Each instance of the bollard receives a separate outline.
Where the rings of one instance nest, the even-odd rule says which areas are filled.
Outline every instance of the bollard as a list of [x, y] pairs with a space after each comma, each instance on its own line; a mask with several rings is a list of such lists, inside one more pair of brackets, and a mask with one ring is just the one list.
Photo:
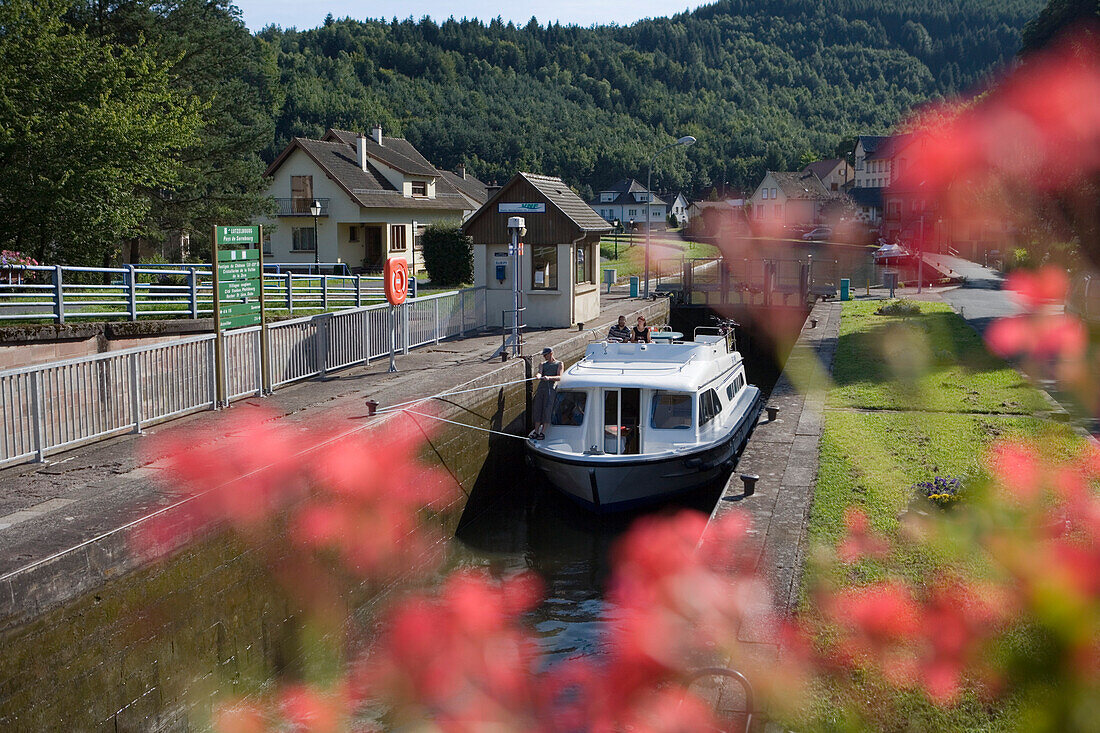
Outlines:
[[580, 332], [584, 331], [584, 323], [582, 322], [578, 322], [577, 327], [578, 332]]
[[810, 321], [810, 328], [814, 330], [817, 326], [818, 320], [817, 318], [811, 318]]
[[744, 485], [743, 496], [752, 496], [755, 492], [755, 484], [760, 479], [759, 475], [753, 474], [740, 474], [740, 479]]
[[637, 276], [631, 276], [629, 283], [629, 298], [639, 298], [639, 290], [640, 278]]
[[777, 418], [778, 408], [773, 406], [768, 406], [765, 408], [768, 414], [768, 418], [769, 422], [774, 422]]
[[377, 408], [379, 404], [376, 400], [371, 399], [366, 401], [366, 405], [368, 412], [368, 416], [375, 416]]
[[840, 282], [841, 301], [846, 301], [850, 300], [850, 278], [842, 278]]

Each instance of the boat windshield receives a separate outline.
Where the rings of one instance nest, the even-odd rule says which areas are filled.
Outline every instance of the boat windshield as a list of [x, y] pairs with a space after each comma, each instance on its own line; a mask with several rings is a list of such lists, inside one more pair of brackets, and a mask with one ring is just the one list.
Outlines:
[[654, 394], [652, 419], [651, 424], [654, 429], [692, 429], [692, 395], [688, 393], [659, 391]]
[[555, 401], [551, 416], [551, 424], [559, 426], [579, 426], [583, 424], [587, 399], [587, 394], [582, 391], [558, 389], [556, 393]]

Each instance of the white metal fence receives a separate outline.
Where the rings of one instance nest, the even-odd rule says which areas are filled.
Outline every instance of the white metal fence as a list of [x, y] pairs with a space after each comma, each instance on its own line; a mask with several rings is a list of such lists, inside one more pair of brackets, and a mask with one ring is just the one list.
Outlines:
[[[122, 318], [137, 320], [142, 317], [171, 318], [199, 318], [213, 314], [213, 281], [209, 267], [144, 267], [130, 266], [123, 268], [5, 266], [0, 269], [0, 321], [46, 320], [61, 324], [69, 320]], [[306, 274], [278, 271], [282, 264], [265, 265], [264, 282], [265, 305], [269, 311], [287, 313], [336, 310], [364, 306], [384, 300], [383, 278], [379, 276]], [[410, 294], [416, 296], [416, 282], [410, 278]]]
[[[0, 466], [42, 459], [48, 454], [126, 432], [140, 432], [141, 427], [217, 405], [215, 335], [209, 334], [170, 342], [0, 372]], [[223, 388], [228, 400], [263, 394], [266, 383], [271, 389], [390, 354], [392, 322], [397, 324], [396, 350], [402, 352], [486, 326], [485, 288], [472, 288], [410, 300], [392, 310], [387, 303], [273, 323], [268, 326], [268, 375], [262, 374], [261, 343], [264, 332], [259, 326], [227, 332], [223, 341]]]

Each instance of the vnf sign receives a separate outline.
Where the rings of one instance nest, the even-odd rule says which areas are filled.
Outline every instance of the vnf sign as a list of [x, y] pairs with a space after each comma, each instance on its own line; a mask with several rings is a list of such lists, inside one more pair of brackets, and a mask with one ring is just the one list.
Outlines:
[[523, 202], [519, 203], [498, 203], [498, 213], [545, 213], [545, 203], [530, 203]]

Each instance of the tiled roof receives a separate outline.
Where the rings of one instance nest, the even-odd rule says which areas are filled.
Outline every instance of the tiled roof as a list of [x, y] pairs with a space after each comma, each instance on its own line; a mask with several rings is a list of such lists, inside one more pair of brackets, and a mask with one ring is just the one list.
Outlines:
[[449, 171], [440, 169], [441, 181], [445, 181], [459, 192], [479, 206], [483, 205], [489, 198], [488, 186], [468, 173], [463, 177]]
[[559, 178], [522, 172], [517, 175], [522, 176], [578, 227], [583, 231], [598, 231], [602, 232], [611, 231], [612, 227]]
[[867, 157], [872, 157], [880, 145], [885, 141], [889, 139], [889, 136], [880, 136], [862, 135], [858, 137], [858, 142], [862, 143], [863, 148]]
[[834, 171], [840, 165], [845, 161], [841, 158], [837, 158], [813, 162], [807, 165], [802, 172], [811, 172], [815, 174], [821, 179], [823, 179]]
[[[413, 145], [403, 138], [382, 137], [382, 145], [377, 144], [372, 137], [366, 136], [366, 150], [369, 157], [373, 157], [388, 166], [406, 174], [433, 177], [438, 177], [441, 173], [425, 159]], [[321, 140], [337, 140], [356, 148], [359, 133], [343, 130], [330, 129]]]
[[883, 203], [883, 189], [875, 187], [853, 187], [846, 193], [854, 202], [858, 206], [882, 208]]
[[830, 198], [829, 193], [825, 188], [818, 176], [811, 172], [790, 172], [768, 171], [788, 199], [812, 199], [816, 200]]
[[455, 189], [445, 182], [437, 181], [435, 199], [406, 197], [391, 184], [374, 166], [368, 156], [366, 171], [358, 166], [356, 148], [337, 137], [332, 137], [326, 141], [295, 137], [264, 175], [271, 175], [294, 149], [301, 149], [361, 206], [373, 208], [394, 208], [463, 211], [469, 208], [465, 198]]
[[[607, 188], [601, 189], [595, 199], [588, 203], [596, 205], [635, 205], [642, 203], [635, 198], [633, 194], [646, 192], [646, 187], [633, 178], [624, 178]], [[617, 196], [611, 201], [601, 201], [600, 193], [616, 192]], [[667, 202], [657, 195], [653, 194], [651, 203], [655, 205], [665, 205]]]

